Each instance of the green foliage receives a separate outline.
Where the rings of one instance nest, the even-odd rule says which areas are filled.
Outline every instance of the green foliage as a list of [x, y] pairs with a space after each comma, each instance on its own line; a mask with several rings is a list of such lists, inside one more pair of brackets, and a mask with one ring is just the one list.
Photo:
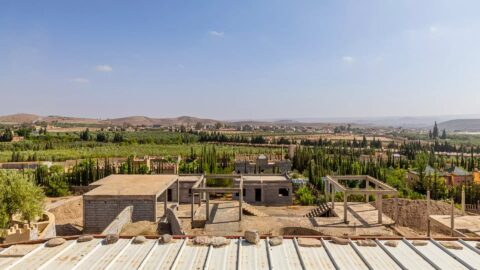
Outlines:
[[13, 137], [13, 133], [11, 129], [10, 128], [6, 128], [2, 134], [0, 136], [0, 142], [8, 142], [12, 141]]
[[304, 185], [297, 190], [296, 194], [296, 198], [298, 202], [302, 205], [311, 205], [315, 204], [316, 200], [315, 196], [314, 196], [312, 191], [308, 187]]
[[68, 184], [66, 179], [63, 174], [59, 173], [54, 173], [49, 176], [49, 180], [47, 185], [45, 188], [45, 192], [47, 196], [54, 197], [58, 197], [65, 196], [69, 195], [69, 184]]
[[13, 215], [20, 214], [22, 218], [28, 221], [32, 221], [41, 216], [43, 212], [44, 196], [43, 190], [40, 187], [36, 186], [29, 175], [15, 171], [2, 170], [0, 173], [0, 227], [6, 228], [11, 223]]

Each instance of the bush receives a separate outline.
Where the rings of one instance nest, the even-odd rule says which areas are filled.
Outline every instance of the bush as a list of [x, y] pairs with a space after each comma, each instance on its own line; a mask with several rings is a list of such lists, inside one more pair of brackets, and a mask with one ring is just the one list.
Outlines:
[[297, 201], [302, 205], [311, 205], [315, 204], [316, 199], [311, 190], [306, 186], [303, 186], [299, 188], [296, 193]]
[[47, 196], [54, 197], [60, 197], [69, 195], [69, 186], [65, 178], [62, 174], [58, 174], [56, 173], [49, 176], [49, 180], [47, 185], [45, 188], [45, 192]]

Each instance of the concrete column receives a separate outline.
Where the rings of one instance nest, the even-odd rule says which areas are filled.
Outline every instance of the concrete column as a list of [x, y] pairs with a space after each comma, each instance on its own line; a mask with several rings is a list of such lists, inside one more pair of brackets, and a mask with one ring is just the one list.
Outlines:
[[178, 207], [180, 203], [180, 183], [178, 179], [177, 180], [177, 210], [178, 208]]
[[427, 190], [427, 237], [430, 237], [431, 233], [430, 218], [430, 190]]
[[[368, 177], [366, 181], [366, 185], [365, 189], [368, 190], [369, 188], [369, 182]], [[369, 196], [368, 192], [365, 196], [365, 200], [368, 204], [369, 200]]]
[[382, 199], [382, 194], [378, 194], [377, 197], [377, 201], [378, 217], [378, 223], [381, 224], [382, 224], [382, 220], [383, 216], [382, 211], [382, 201], [383, 197]]
[[210, 217], [210, 205], [209, 201], [210, 197], [210, 193], [208, 192], [207, 191], [206, 198], [206, 218], [207, 222], [209, 221]]
[[465, 186], [462, 186], [461, 201], [461, 207], [462, 215], [465, 215]]
[[168, 199], [168, 190], [169, 189], [165, 190], [164, 195], [164, 216], [166, 216], [167, 209]]
[[243, 196], [243, 187], [242, 185], [239, 193], [239, 221], [242, 221], [242, 216], [243, 212], [242, 208]]
[[454, 231], [455, 227], [454, 220], [454, 200], [452, 197], [451, 204], [451, 235], [454, 236]]
[[344, 205], [343, 203], [344, 211], [344, 222], [347, 223], [348, 223], [347, 214], [347, 210], [348, 206], [347, 201], [348, 203], [348, 196], [347, 192], [344, 192]]
[[332, 210], [334, 210], [335, 206], [335, 189], [336, 188], [332, 187], [331, 194], [331, 198]]
[[395, 207], [394, 212], [395, 210], [394, 219], [394, 223], [397, 224], [399, 215], [399, 202], [398, 195], [396, 195], [394, 199], [395, 203]]
[[191, 200], [191, 218], [192, 226], [193, 228], [194, 214], [194, 205], [195, 203], [194, 198], [194, 196], [195, 198], [194, 193], [192, 189]]

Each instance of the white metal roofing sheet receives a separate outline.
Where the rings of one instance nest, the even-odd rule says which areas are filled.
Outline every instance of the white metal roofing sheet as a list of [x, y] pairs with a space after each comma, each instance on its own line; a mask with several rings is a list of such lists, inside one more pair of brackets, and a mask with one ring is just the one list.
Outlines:
[[[386, 251], [379, 246], [375, 247], [362, 247], [357, 245], [355, 240], [349, 245], [338, 245], [324, 239], [324, 247], [302, 247], [297, 245], [295, 239], [285, 239], [280, 246], [269, 246], [266, 238], [262, 239], [258, 245], [252, 245], [241, 239], [231, 239], [230, 244], [226, 246], [217, 248], [202, 246], [193, 246], [188, 239], [176, 239], [168, 244], [160, 244], [157, 239], [148, 239], [146, 243], [134, 245], [131, 239], [121, 239], [115, 244], [105, 245], [99, 237], [89, 242], [79, 243], [73, 239], [58, 247], [48, 248], [41, 244], [18, 245], [2, 251], [3, 254], [13, 247], [22, 247], [31, 252], [22, 257], [11, 256], [5, 257], [0, 256], [0, 269], [107, 269], [238, 269], [263, 269], [328, 269], [335, 269], [334, 261], [340, 269], [368, 269], [367, 265], [362, 258], [374, 269], [399, 269], [401, 264], [407, 269], [432, 269], [431, 265], [414, 250], [417, 249], [420, 253], [442, 269], [466, 269], [459, 261], [463, 261], [475, 268], [480, 268], [480, 255], [476, 246], [477, 241], [464, 241], [471, 249], [464, 246], [463, 250], [444, 249], [429, 241], [427, 246], [412, 247], [399, 239], [397, 247], [384, 246]], [[459, 258], [457, 261], [450, 253]], [[382, 239], [379, 243], [386, 243]], [[456, 242], [463, 245], [462, 241]], [[390, 257], [389, 252], [395, 259]], [[331, 259], [328, 253], [332, 255]]]

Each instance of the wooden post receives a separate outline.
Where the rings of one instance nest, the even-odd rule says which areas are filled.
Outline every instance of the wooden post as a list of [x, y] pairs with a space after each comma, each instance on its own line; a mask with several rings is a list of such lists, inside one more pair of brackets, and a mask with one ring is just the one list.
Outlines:
[[242, 221], [242, 215], [243, 209], [242, 209], [243, 193], [243, 185], [242, 183], [241, 188], [239, 194], [239, 221]]
[[431, 232], [430, 217], [430, 190], [427, 190], [427, 207], [426, 205], [427, 211], [427, 237], [429, 237], [431, 236]]
[[378, 217], [378, 223], [381, 224], [382, 224], [382, 220], [383, 216], [382, 209], [383, 204], [382, 201], [382, 194], [378, 194], [377, 196], [377, 199], [378, 203], [377, 201]]
[[462, 186], [461, 201], [461, 208], [462, 214], [464, 217], [465, 213], [465, 186]]
[[210, 219], [210, 205], [209, 201], [210, 197], [210, 193], [208, 192], [207, 191], [206, 198], [206, 217], [207, 223]]
[[451, 204], [451, 235], [454, 236], [454, 224], [455, 226], [454, 221], [454, 200], [452, 197]]
[[348, 223], [347, 214], [347, 210], [348, 206], [347, 201], [348, 203], [348, 195], [346, 191], [345, 191], [343, 195], [344, 195], [344, 206], [343, 204], [344, 210], [344, 222], [347, 223]]

